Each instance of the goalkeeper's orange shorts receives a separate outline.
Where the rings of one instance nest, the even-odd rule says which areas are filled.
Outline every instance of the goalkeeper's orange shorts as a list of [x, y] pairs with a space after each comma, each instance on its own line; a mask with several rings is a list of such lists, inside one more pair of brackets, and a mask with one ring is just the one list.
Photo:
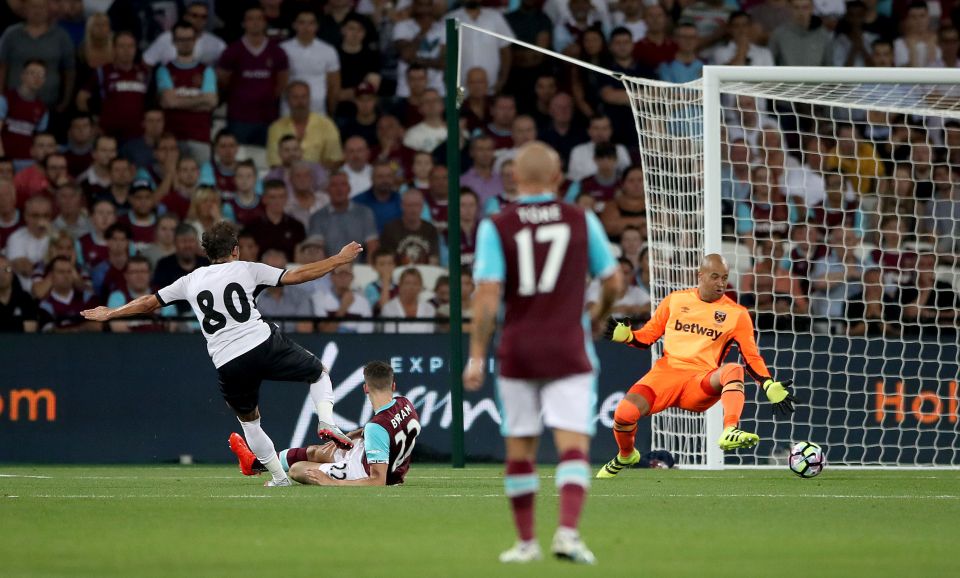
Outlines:
[[629, 393], [633, 393], [643, 396], [650, 405], [650, 416], [671, 407], [675, 407], [694, 412], [704, 412], [720, 400], [720, 393], [715, 391], [710, 385], [710, 377], [717, 369], [706, 370], [698, 369], [688, 370], [672, 368], [662, 359], [656, 362], [653, 368], [629, 389]]

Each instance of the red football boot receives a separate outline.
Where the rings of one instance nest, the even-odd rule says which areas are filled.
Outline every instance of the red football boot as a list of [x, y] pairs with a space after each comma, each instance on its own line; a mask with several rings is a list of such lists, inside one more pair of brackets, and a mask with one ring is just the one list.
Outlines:
[[262, 464], [258, 469], [256, 466], [260, 465], [256, 457], [247, 445], [243, 437], [237, 433], [230, 433], [229, 440], [229, 446], [231, 451], [237, 456], [241, 472], [246, 476], [258, 475], [263, 471]]

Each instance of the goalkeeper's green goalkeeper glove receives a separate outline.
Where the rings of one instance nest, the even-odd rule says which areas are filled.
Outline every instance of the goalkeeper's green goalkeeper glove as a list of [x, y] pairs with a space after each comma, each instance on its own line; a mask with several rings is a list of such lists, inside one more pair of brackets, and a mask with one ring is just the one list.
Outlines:
[[790, 393], [786, 388], [792, 384], [792, 380], [786, 380], [782, 382], [773, 380], [772, 378], [768, 378], [763, 382], [762, 386], [767, 396], [768, 400], [772, 403], [775, 410], [787, 415], [795, 411], [792, 403], [797, 403], [798, 399]]
[[609, 340], [620, 343], [629, 343], [633, 341], [634, 337], [631, 325], [632, 325], [632, 320], [628, 317], [619, 321], [612, 318], [608, 319], [606, 329], [604, 333], [604, 337]]

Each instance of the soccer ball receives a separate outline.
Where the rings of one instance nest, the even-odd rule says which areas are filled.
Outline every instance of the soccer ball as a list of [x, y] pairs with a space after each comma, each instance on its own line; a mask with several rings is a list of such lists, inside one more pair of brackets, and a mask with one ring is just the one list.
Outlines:
[[797, 442], [791, 449], [789, 459], [789, 466], [791, 471], [802, 478], [811, 478], [820, 474], [825, 466], [826, 462], [823, 450], [819, 445], [812, 442]]

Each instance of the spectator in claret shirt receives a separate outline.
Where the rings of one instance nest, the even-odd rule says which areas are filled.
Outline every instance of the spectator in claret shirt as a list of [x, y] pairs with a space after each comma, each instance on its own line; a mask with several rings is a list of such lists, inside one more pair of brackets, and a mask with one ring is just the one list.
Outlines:
[[645, 7], [645, 19], [647, 26], [647, 31], [645, 37], [634, 44], [633, 54], [638, 63], [650, 69], [655, 69], [662, 63], [672, 61], [677, 49], [677, 45], [671, 37], [669, 29], [670, 21], [665, 8], [661, 5], [656, 3]]
[[398, 97], [391, 111], [399, 120], [402, 126], [409, 128], [424, 120], [420, 108], [424, 97], [429, 87], [427, 70], [424, 66], [412, 65], [407, 70], [405, 76], [410, 94], [405, 97]]
[[[594, 210], [599, 213], [603, 211], [605, 204], [613, 200], [620, 188], [617, 167], [617, 151], [614, 144], [607, 142], [597, 144], [594, 150], [594, 161], [597, 167], [597, 171], [580, 182], [580, 194], [589, 194], [594, 200]], [[572, 201], [568, 195], [568, 202]]]
[[214, 187], [222, 193], [230, 193], [236, 190], [235, 174], [238, 164], [237, 155], [239, 146], [236, 137], [226, 129], [222, 129], [216, 134], [213, 144], [213, 159], [203, 164], [200, 170], [200, 184]]
[[512, 134], [513, 123], [517, 115], [516, 105], [514, 97], [510, 95], [498, 95], [493, 99], [493, 103], [491, 109], [491, 122], [484, 127], [484, 132], [492, 138], [495, 149], [508, 149], [514, 146], [514, 142]]
[[151, 72], [148, 66], [136, 60], [137, 41], [130, 32], [120, 31], [113, 38], [113, 62], [97, 68], [77, 95], [76, 104], [79, 110], [86, 113], [98, 112], [102, 132], [116, 137], [123, 143], [140, 136], [143, 132], [142, 122], [147, 102], [148, 90], [151, 84]]
[[83, 265], [89, 269], [94, 268], [100, 263], [106, 260], [108, 250], [105, 235], [106, 230], [116, 222], [116, 210], [114, 204], [105, 198], [94, 202], [91, 209], [91, 231], [77, 240], [79, 257]]
[[[34, 161], [25, 168], [18, 168], [13, 180], [15, 186], [17, 190], [18, 206], [22, 208], [25, 201], [34, 194], [46, 190], [49, 185], [43, 164], [43, 162], [48, 156], [57, 153], [57, 144], [53, 135], [48, 133], [39, 133], [33, 136], [33, 143], [29, 154]], [[19, 163], [14, 161], [15, 166]]]
[[234, 179], [236, 187], [236, 191], [223, 193], [223, 203], [231, 208], [236, 222], [242, 227], [244, 227], [262, 216], [263, 211], [257, 191], [258, 185], [257, 170], [255, 164], [250, 160], [238, 162]]
[[288, 199], [287, 189], [283, 182], [278, 180], [267, 180], [263, 186], [262, 204], [264, 209], [264, 215], [247, 226], [247, 230], [253, 234], [261, 250], [276, 249], [283, 251], [287, 256], [288, 260], [294, 260], [294, 251], [297, 245], [306, 238], [305, 229], [302, 223], [284, 212]]
[[190, 203], [194, 194], [199, 186], [199, 167], [196, 160], [190, 157], [180, 157], [176, 164], [176, 171], [171, 186], [164, 192], [160, 186], [157, 191], [156, 195], [160, 197], [160, 204], [165, 212], [171, 212], [177, 215], [181, 220], [185, 219], [190, 207]]
[[129, 198], [130, 210], [122, 220], [130, 233], [131, 239], [138, 251], [143, 249], [155, 240], [158, 219], [154, 194], [148, 183], [144, 181], [137, 181], [132, 186]]
[[487, 72], [482, 68], [476, 67], [468, 70], [466, 74], [466, 97], [460, 108], [460, 117], [466, 121], [466, 128], [469, 133], [484, 129], [490, 120], [491, 98], [488, 94]]
[[218, 106], [217, 79], [214, 70], [193, 57], [198, 33], [188, 22], [179, 22], [173, 27], [172, 34], [177, 53], [176, 59], [157, 69], [156, 82], [160, 105], [164, 109], [166, 129], [172, 132], [183, 144], [192, 157], [202, 162], [208, 160], [210, 153], [209, 141], [212, 124], [212, 111]]
[[404, 131], [398, 119], [392, 115], [382, 115], [377, 122], [377, 142], [372, 149], [373, 158], [377, 160], [387, 160], [395, 163], [403, 167], [404, 173], [409, 175], [412, 168], [415, 152], [403, 144]]
[[[23, 171], [13, 181], [17, 189], [18, 199], [28, 199], [38, 195], [53, 199], [53, 194], [58, 186], [71, 181], [67, 168], [67, 159], [60, 153], [54, 153], [48, 155], [38, 164]], [[33, 178], [22, 178], [21, 175], [26, 176], [32, 173]]]
[[8, 86], [6, 92], [0, 93], [0, 156], [6, 156], [14, 160], [15, 166], [18, 170], [30, 165], [32, 156], [31, 151], [35, 134], [45, 132], [50, 121], [47, 108], [40, 97], [39, 93], [44, 84], [46, 76], [46, 66], [42, 61], [32, 60], [25, 63], [19, 78], [19, 82]]
[[77, 179], [88, 199], [95, 199], [105, 195], [109, 192], [111, 183], [111, 163], [117, 156], [117, 142], [115, 138], [107, 135], [99, 135], [94, 143], [93, 162], [85, 172], [77, 177]]
[[244, 12], [243, 26], [244, 34], [241, 39], [229, 45], [220, 58], [217, 69], [220, 85], [227, 97], [227, 115], [228, 127], [240, 143], [263, 147], [267, 141], [267, 133], [270, 123], [278, 117], [279, 98], [287, 84], [289, 75], [287, 55], [274, 40], [268, 39], [266, 35], [267, 24], [263, 8], [254, 5]]
[[98, 332], [102, 330], [100, 322], [86, 321], [81, 317], [81, 311], [95, 306], [96, 302], [92, 293], [76, 290], [73, 285], [74, 267], [66, 257], [55, 257], [50, 265], [52, 280], [50, 294], [40, 303], [39, 324], [44, 332], [66, 333], [73, 332]]
[[126, 282], [124, 274], [130, 255], [130, 241], [129, 232], [124, 224], [116, 223], [106, 230], [105, 236], [107, 241], [108, 250], [107, 259], [91, 270], [94, 293], [101, 302], [105, 302], [113, 291], [122, 291], [126, 289]]
[[67, 135], [67, 142], [65, 146], [61, 147], [61, 151], [67, 159], [68, 171], [70, 175], [79, 175], [86, 171], [93, 161], [92, 155], [95, 141], [95, 136], [93, 119], [87, 114], [78, 114], [71, 119]]

